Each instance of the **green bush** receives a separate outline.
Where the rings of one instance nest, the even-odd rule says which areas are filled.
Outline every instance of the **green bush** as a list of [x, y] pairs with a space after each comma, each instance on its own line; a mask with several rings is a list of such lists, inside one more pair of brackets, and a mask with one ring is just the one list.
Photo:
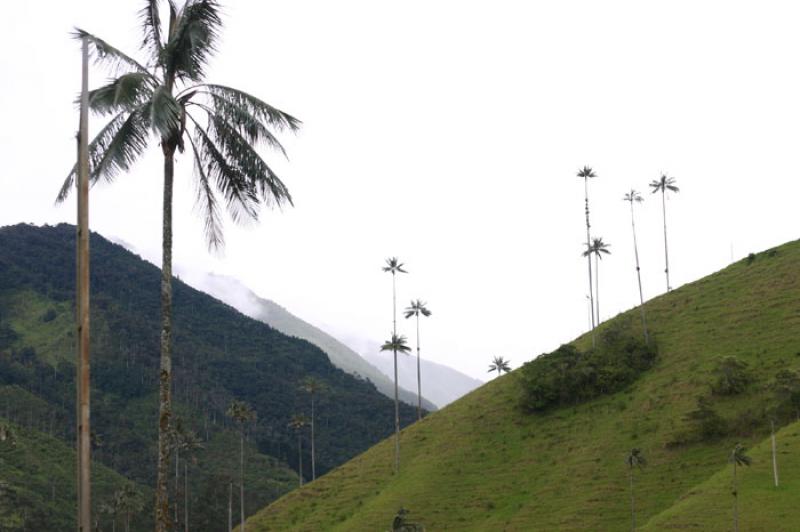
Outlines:
[[715, 381], [712, 386], [713, 393], [719, 395], [735, 395], [743, 392], [752, 380], [747, 364], [733, 356], [728, 356], [718, 360], [715, 372], [717, 376]]
[[698, 397], [696, 409], [688, 413], [685, 418], [692, 426], [693, 432], [702, 440], [711, 439], [725, 435], [728, 431], [728, 427], [726, 422], [712, 407], [709, 401], [706, 397]]
[[639, 377], [641, 373], [652, 367], [656, 359], [656, 351], [652, 344], [648, 346], [637, 336], [631, 336], [625, 323], [607, 328], [600, 336], [596, 347], [585, 352], [580, 351], [572, 345], [563, 345], [553, 352], [542, 355], [524, 365], [518, 373], [522, 391], [520, 406], [526, 412], [537, 412], [560, 406], [578, 404], [599, 396], [620, 391]]

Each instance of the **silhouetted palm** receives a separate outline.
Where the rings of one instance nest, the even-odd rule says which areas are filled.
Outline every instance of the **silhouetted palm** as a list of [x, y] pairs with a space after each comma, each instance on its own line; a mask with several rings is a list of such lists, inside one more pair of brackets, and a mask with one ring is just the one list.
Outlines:
[[[96, 63], [106, 65], [115, 77], [106, 85], [92, 91], [89, 96], [91, 111], [111, 118], [89, 145], [91, 182], [101, 179], [112, 181], [117, 175], [130, 169], [152, 140], [158, 141], [164, 158], [162, 238], [160, 393], [156, 496], [156, 530], [160, 532], [169, 529], [167, 484], [169, 459], [168, 432], [172, 414], [171, 386], [172, 304], [172, 213], [175, 154], [189, 150], [193, 155], [197, 192], [197, 204], [204, 219], [206, 237], [211, 248], [218, 248], [223, 244], [220, 200], [235, 222], [257, 219], [260, 205], [291, 204], [291, 197], [285, 185], [256, 151], [258, 145], [284, 151], [272, 130], [297, 129], [300, 123], [297, 119], [240, 90], [204, 82], [208, 61], [215, 50], [221, 26], [220, 7], [216, 0], [187, 0], [181, 8], [172, 0], [166, 3], [169, 14], [167, 28], [161, 22], [162, 1], [148, 0], [140, 13], [144, 38], [142, 44], [147, 59], [141, 63], [103, 40], [82, 30], [76, 30], [76, 37], [86, 38]], [[61, 188], [57, 201], [63, 201], [73, 187], [76, 171], [74, 167]]]
[[303, 484], [302, 439], [302, 429], [308, 425], [308, 418], [302, 414], [297, 415], [293, 415], [288, 426], [296, 433], [298, 440], [298, 467], [299, 485], [301, 488]]
[[635, 228], [634, 209], [634, 203], [639, 203], [643, 202], [642, 196], [635, 190], [631, 188], [630, 192], [625, 194], [623, 200], [629, 202], [630, 206], [632, 230], [635, 255], [635, 261], [638, 285], [640, 296], [640, 310], [644, 334], [646, 344], [649, 344], [649, 337], [647, 327], [641, 279], [637, 240]]
[[324, 388], [323, 383], [314, 377], [307, 377], [302, 381], [300, 389], [310, 394], [311, 402], [311, 415], [310, 419], [311, 439], [311, 454], [312, 480], [316, 480], [315, 459], [315, 395], [321, 392]]
[[610, 254], [608, 248], [610, 245], [603, 242], [602, 237], [598, 238], [594, 238], [590, 246], [583, 252], [583, 256], [595, 256], [595, 288], [596, 292], [595, 296], [596, 312], [595, 311], [597, 325], [600, 323], [599, 290], [599, 259], [602, 259], [602, 254]]
[[669, 265], [668, 256], [667, 233], [665, 202], [666, 192], [678, 192], [679, 188], [675, 185], [676, 181], [674, 178], [662, 174], [660, 179], [651, 181], [649, 185], [652, 189], [651, 193], [662, 192], [662, 212], [664, 231], [665, 263], [665, 272], [668, 292], [671, 288], [669, 278]]
[[510, 365], [510, 361], [505, 360], [502, 356], [494, 356], [492, 362], [489, 367], [488, 372], [496, 371], [499, 377], [503, 372], [507, 373], [511, 370]]
[[418, 299], [416, 301], [412, 301], [409, 307], [406, 308], [404, 315], [406, 319], [407, 319], [413, 316], [416, 317], [416, 328], [417, 360], [418, 399], [418, 420], [421, 419], [421, 376], [420, 353], [419, 319], [420, 315], [427, 317], [431, 315], [430, 310], [426, 308], [425, 303]]
[[244, 444], [245, 424], [255, 421], [256, 417], [256, 412], [245, 402], [238, 400], [233, 400], [225, 413], [234, 420], [239, 425], [240, 437], [240, 526], [241, 531], [245, 532], [244, 484]]
[[381, 347], [381, 351], [392, 351], [394, 359], [394, 391], [395, 413], [395, 473], [399, 472], [399, 437], [400, 431], [399, 408], [398, 385], [398, 375], [397, 352], [407, 353], [411, 350], [407, 345], [407, 341], [405, 336], [399, 336], [393, 333], [391, 339], [385, 342]]
[[399, 262], [398, 257], [391, 257], [386, 259], [385, 258], [386, 265], [381, 269], [385, 272], [389, 272], [392, 274], [393, 294], [393, 334], [397, 334], [396, 323], [396, 273], [409, 273], [403, 268], [404, 264]]
[[[586, 244], [587, 248], [591, 245], [589, 204], [588, 195], [588, 179], [597, 177], [596, 176], [591, 167], [585, 166], [577, 172], [577, 177], [584, 179], [585, 189], [585, 212], [587, 237]], [[594, 304], [593, 297], [591, 257], [588, 257], [587, 262], [589, 278], [590, 297], [592, 321], [592, 337], [593, 347], [595, 343], [594, 330], [596, 323], [594, 312]]]
[[636, 529], [635, 507], [634, 488], [634, 476], [633, 472], [635, 467], [640, 469], [646, 464], [646, 460], [640, 449], [636, 448], [632, 448], [626, 458], [626, 462], [629, 467], [629, 474], [631, 498], [631, 515], [632, 531]]
[[734, 532], [738, 532], [738, 489], [737, 466], [749, 466], [753, 460], [746, 454], [746, 448], [739, 444], [737, 444], [729, 456], [729, 462], [733, 464], [733, 474], [732, 493], [734, 497], [734, 507], [733, 512], [734, 528]]

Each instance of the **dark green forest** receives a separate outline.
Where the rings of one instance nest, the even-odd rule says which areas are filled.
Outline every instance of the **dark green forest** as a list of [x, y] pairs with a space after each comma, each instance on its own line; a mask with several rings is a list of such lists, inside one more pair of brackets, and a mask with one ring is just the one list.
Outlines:
[[[370, 383], [336, 369], [320, 349], [304, 340], [286, 336], [176, 279], [174, 283], [174, 395], [177, 417], [200, 438], [202, 447], [187, 458], [190, 526], [198, 530], [223, 530], [227, 523], [228, 482], [237, 482], [238, 430], [224, 412], [233, 398], [248, 402], [257, 413], [257, 421], [247, 428], [246, 513], [255, 511], [297, 484], [297, 438], [287, 426], [293, 414], [309, 413], [309, 396], [299, 389], [300, 380], [311, 375], [324, 383], [326, 392], [317, 397], [317, 472], [325, 473], [393, 433], [393, 404]], [[38, 227], [22, 224], [0, 229], [0, 417], [18, 433], [18, 447], [0, 450], [0, 489], [14, 505], [0, 504], [0, 524], [12, 529], [56, 529], [73, 523], [74, 469], [64, 463], [74, 459], [74, 327], [75, 227], [68, 225]], [[131, 521], [132, 530], [151, 527], [151, 487], [155, 482], [160, 269], [97, 234], [91, 234], [92, 425], [95, 474], [106, 480], [94, 484], [93, 505], [110, 504], [114, 491], [130, 481], [146, 505]], [[403, 403], [400, 418], [404, 427], [415, 419], [415, 409]], [[114, 512], [98, 512], [100, 526], [110, 530]], [[181, 500], [179, 513], [183, 514], [183, 463], [178, 487], [170, 487]], [[48, 471], [48, 458], [60, 453], [59, 471]], [[306, 458], [304, 476], [311, 477]], [[238, 491], [234, 488], [234, 508], [238, 503]]]

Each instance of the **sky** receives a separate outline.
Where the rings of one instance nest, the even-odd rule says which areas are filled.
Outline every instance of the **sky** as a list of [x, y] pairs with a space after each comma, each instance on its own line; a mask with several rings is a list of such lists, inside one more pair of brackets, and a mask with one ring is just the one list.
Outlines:
[[[645, 298], [655, 297], [665, 290], [661, 203], [646, 186], [663, 173], [675, 178], [681, 191], [666, 200], [671, 282], [674, 288], [713, 272], [750, 253], [796, 239], [800, 132], [799, 3], [788, 1], [563, 1], [559, 2], [414, 0], [398, 3], [346, 0], [224, 1], [224, 27], [219, 49], [208, 69], [209, 80], [243, 89], [303, 120], [300, 133], [281, 136], [289, 155], [262, 153], [289, 187], [296, 206], [262, 213], [259, 222], [243, 226], [227, 222], [225, 254], [209, 254], [194, 204], [192, 164], [186, 154], [176, 162], [174, 259], [177, 273], [210, 272], [231, 276], [300, 317], [353, 344], [387, 339], [391, 332], [391, 277], [381, 271], [385, 258], [397, 255], [410, 273], [397, 278], [399, 308], [420, 297], [434, 313], [422, 323], [422, 355], [485, 380], [492, 356], [504, 356], [514, 367], [585, 332], [588, 322], [583, 183], [575, 174], [585, 164], [596, 170], [589, 189], [593, 233], [612, 245], [600, 268], [600, 315], [606, 320], [638, 302], [628, 205], [621, 198], [633, 186], [647, 200], [636, 211]], [[5, 30], [0, 33], [0, 106], [4, 127], [0, 129], [0, 224], [74, 222], [75, 202], [54, 206], [55, 195], [74, 160], [80, 66], [79, 44], [68, 36], [74, 26], [82, 27], [135, 56], [142, 38], [137, 17], [142, 1], [50, 0], [7, 4]], [[92, 188], [90, 227], [160, 264], [161, 154], [155, 143], [129, 174]], [[104, 82], [108, 73], [92, 68], [90, 87]], [[399, 330], [414, 342], [413, 323], [400, 319]], [[93, 132], [104, 124], [99, 116], [91, 122]]]

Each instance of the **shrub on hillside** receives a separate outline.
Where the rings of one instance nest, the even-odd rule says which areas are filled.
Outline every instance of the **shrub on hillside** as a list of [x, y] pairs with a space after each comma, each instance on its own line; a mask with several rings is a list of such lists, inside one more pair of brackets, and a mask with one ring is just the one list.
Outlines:
[[654, 346], [645, 344], [638, 336], [630, 336], [625, 323], [609, 326], [599, 337], [596, 347], [583, 352], [571, 345], [563, 345], [553, 352], [542, 355], [524, 365], [518, 373], [522, 391], [520, 405], [526, 412], [537, 412], [560, 406], [577, 404], [605, 394], [615, 393], [630, 384], [655, 363], [656, 353]]
[[725, 435], [728, 431], [727, 423], [712, 407], [710, 401], [705, 397], [698, 397], [696, 408], [685, 416], [685, 419], [690, 422], [693, 434], [702, 440], [711, 439]]
[[747, 364], [733, 356], [728, 356], [718, 360], [715, 372], [716, 374], [716, 379], [712, 386], [713, 393], [719, 395], [735, 395], [744, 391], [747, 386], [752, 380]]
[[781, 417], [789, 418], [794, 417], [800, 421], [800, 374], [793, 370], [783, 369], [777, 373], [774, 380], [770, 386], [776, 400], [776, 412]]

